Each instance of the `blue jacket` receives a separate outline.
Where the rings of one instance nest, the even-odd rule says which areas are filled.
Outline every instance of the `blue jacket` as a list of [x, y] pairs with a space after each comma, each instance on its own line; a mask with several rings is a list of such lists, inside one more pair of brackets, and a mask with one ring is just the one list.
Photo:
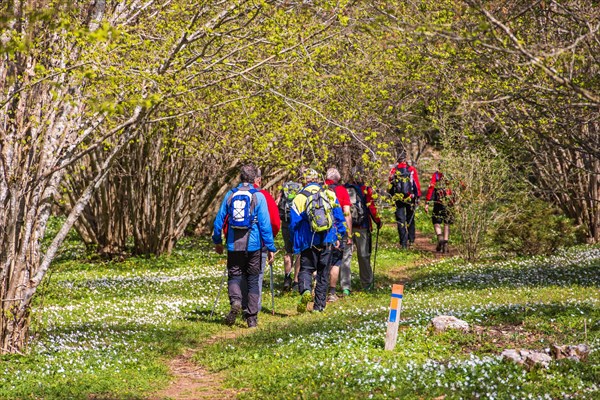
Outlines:
[[[254, 206], [255, 221], [250, 229], [247, 251], [252, 251], [261, 250], [263, 243], [269, 251], [275, 252], [276, 248], [274, 242], [267, 203], [263, 194], [258, 191], [255, 193], [256, 203]], [[228, 214], [227, 207], [228, 200], [232, 195], [232, 189], [226, 193], [214, 222], [214, 226], [212, 238], [214, 244], [222, 244], [222, 233], [226, 218]], [[234, 251], [234, 229], [227, 229], [227, 251]], [[251, 184], [240, 183], [238, 188], [247, 185], [252, 186]]]
[[[295, 196], [290, 212], [290, 223], [289, 227], [292, 240], [294, 253], [297, 254], [313, 246], [317, 246], [336, 243], [346, 232], [345, 219], [341, 208], [334, 192], [330, 190], [325, 190], [328, 196], [334, 206], [332, 210], [334, 219], [332, 227], [327, 232], [316, 233], [311, 230], [306, 211], [306, 204], [307, 196], [300, 192]], [[309, 183], [303, 190], [314, 193], [321, 187], [318, 183]]]

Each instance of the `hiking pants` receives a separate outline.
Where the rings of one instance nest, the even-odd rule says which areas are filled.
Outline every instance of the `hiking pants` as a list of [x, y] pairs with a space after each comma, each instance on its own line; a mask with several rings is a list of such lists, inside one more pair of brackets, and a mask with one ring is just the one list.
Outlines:
[[[232, 251], [228, 252], [227, 264], [228, 274], [228, 292], [231, 306], [235, 303], [242, 304], [244, 296], [247, 302], [247, 317], [255, 317], [259, 310], [258, 306], [260, 297], [259, 276], [261, 269], [261, 250], [251, 252], [239, 251]], [[248, 291], [245, 296], [242, 293], [241, 285], [244, 280], [246, 282]]]
[[[265, 270], [268, 251], [266, 247], [263, 247], [261, 251], [261, 267], [258, 282], [259, 288], [260, 290], [258, 302], [258, 313], [262, 308], [262, 298], [263, 284], [264, 274]], [[247, 299], [248, 290], [247, 281], [242, 280], [240, 285], [242, 292], [242, 309], [244, 314], [248, 316], [248, 297]]]
[[340, 277], [339, 275], [340, 285], [342, 290], [351, 290], [351, 262], [353, 250], [353, 245], [346, 245], [343, 252], [343, 256], [342, 263], [340, 267]]
[[359, 274], [362, 288], [365, 289], [369, 288], [373, 282], [373, 273], [370, 261], [372, 250], [372, 232], [368, 229], [358, 229], [356, 228], [352, 230], [358, 234], [353, 237], [353, 244], [356, 249], [359, 268]]
[[317, 311], [321, 311], [325, 308], [326, 302], [326, 297], [329, 285], [330, 266], [331, 258], [331, 244], [326, 247], [311, 247], [301, 252], [298, 286], [300, 294], [307, 290], [311, 292], [312, 286], [312, 278], [313, 272], [317, 271], [314, 299], [314, 305], [313, 310]]
[[416, 233], [415, 230], [415, 207], [414, 203], [397, 202], [395, 216], [399, 235], [400, 243], [403, 247], [407, 246], [408, 242], [413, 243], [415, 240]]

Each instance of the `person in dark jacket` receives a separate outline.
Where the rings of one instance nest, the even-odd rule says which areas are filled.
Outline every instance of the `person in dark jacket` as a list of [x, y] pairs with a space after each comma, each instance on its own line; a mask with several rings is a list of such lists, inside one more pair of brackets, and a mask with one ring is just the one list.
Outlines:
[[[283, 291], [297, 290], [298, 282], [298, 276], [300, 265], [300, 257], [293, 254], [293, 246], [291, 234], [289, 227], [290, 220], [291, 204], [298, 191], [302, 189], [302, 184], [292, 181], [287, 181], [282, 186], [277, 201], [281, 225], [281, 231], [284, 244], [284, 280]], [[292, 266], [294, 269], [293, 279], [292, 277]]]
[[[361, 207], [361, 210], [352, 210], [351, 215], [353, 237], [352, 238], [352, 244], [345, 249], [342, 266], [342, 271], [349, 271], [346, 273], [342, 274], [341, 286], [349, 288], [351, 279], [350, 273], [350, 267], [353, 249], [356, 248], [359, 268], [359, 273], [361, 284], [363, 290], [369, 290], [373, 288], [374, 277], [371, 265], [372, 237], [373, 221], [379, 230], [382, 224], [373, 197], [373, 189], [364, 183], [364, 170], [360, 167], [354, 167], [352, 171], [352, 176], [349, 184], [345, 185], [350, 195], [351, 200], [356, 197], [356, 200], [351, 207], [356, 208]], [[349, 295], [350, 291], [344, 290], [344, 295]]]
[[248, 288], [247, 301], [248, 306], [247, 323], [249, 327], [257, 326], [258, 305], [260, 296], [259, 277], [262, 267], [261, 250], [264, 245], [267, 249], [267, 262], [272, 262], [276, 251], [267, 203], [264, 195], [254, 188], [253, 184], [258, 174], [257, 168], [252, 163], [241, 167], [241, 183], [226, 193], [214, 222], [212, 239], [215, 246], [215, 251], [219, 254], [223, 254], [222, 234], [226, 221], [228, 225], [226, 241], [227, 250], [228, 290], [231, 308], [225, 319], [227, 325], [233, 325], [242, 309], [242, 298], [241, 281], [245, 280]]
[[389, 180], [389, 192], [395, 202], [396, 210], [395, 215], [401, 248], [407, 249], [409, 244], [414, 243], [416, 234], [415, 223], [415, 212], [421, 196], [421, 190], [417, 170], [412, 166], [407, 163], [406, 151], [404, 149], [399, 152], [397, 165], [390, 171]]

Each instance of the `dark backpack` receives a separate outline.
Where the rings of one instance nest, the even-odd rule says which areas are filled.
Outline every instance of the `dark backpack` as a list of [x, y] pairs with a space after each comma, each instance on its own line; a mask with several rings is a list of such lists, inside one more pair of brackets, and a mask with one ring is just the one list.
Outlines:
[[255, 188], [250, 186], [243, 186], [232, 189], [232, 194], [227, 203], [227, 216], [229, 228], [233, 229], [246, 230], [251, 228], [256, 219], [255, 212], [256, 197], [255, 194], [259, 191]]
[[433, 201], [441, 203], [446, 203], [450, 202], [451, 191], [449, 187], [449, 183], [447, 178], [443, 174], [440, 178], [440, 173], [436, 171], [436, 180], [434, 188], [433, 197]]
[[413, 189], [413, 178], [408, 166], [400, 168], [395, 167], [392, 179], [392, 194], [399, 194], [402, 198], [407, 199], [411, 198], [414, 192]]
[[333, 206], [329, 197], [328, 197], [325, 189], [321, 187], [314, 194], [306, 190], [300, 192], [307, 197], [305, 210], [307, 214], [310, 227], [313, 232], [317, 233], [329, 230], [333, 225]]
[[350, 184], [346, 184], [345, 186], [348, 192], [350, 198], [351, 204], [351, 209], [350, 209], [352, 221], [352, 225], [358, 227], [362, 227], [367, 223], [368, 219], [368, 209], [366, 203], [366, 198], [362, 192], [360, 187]]
[[283, 184], [282, 188], [282, 192], [278, 206], [280, 217], [284, 221], [288, 222], [290, 218], [290, 210], [292, 206], [293, 201], [297, 194], [301, 191], [302, 187], [298, 182], [288, 181]]

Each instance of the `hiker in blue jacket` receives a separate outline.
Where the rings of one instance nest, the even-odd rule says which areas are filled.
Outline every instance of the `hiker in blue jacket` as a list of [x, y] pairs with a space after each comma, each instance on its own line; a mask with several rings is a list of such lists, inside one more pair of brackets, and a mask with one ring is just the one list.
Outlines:
[[242, 308], [242, 292], [240, 286], [242, 279], [246, 281], [248, 289], [247, 300], [248, 308], [247, 321], [248, 327], [257, 327], [258, 303], [261, 291], [259, 284], [259, 275], [262, 269], [261, 256], [261, 249], [264, 245], [268, 249], [267, 262], [272, 262], [276, 251], [267, 203], [263, 194], [252, 185], [258, 174], [258, 170], [252, 163], [241, 167], [241, 183], [226, 193], [214, 222], [214, 228], [212, 238], [217, 253], [222, 255], [224, 248], [222, 241], [223, 226], [228, 225], [226, 237], [227, 251], [228, 291], [231, 308], [225, 319], [227, 325], [233, 325]]
[[[301, 297], [297, 312], [305, 312], [307, 304], [312, 300], [311, 292], [313, 271], [317, 273], [316, 280], [314, 304], [313, 311], [323, 311], [326, 305], [326, 297], [329, 284], [331, 254], [334, 247], [339, 248], [341, 239], [346, 232], [345, 219], [334, 192], [323, 188], [318, 173], [310, 168], [304, 172], [304, 178], [306, 185], [295, 197], [290, 211], [290, 231], [293, 238], [293, 248], [294, 254], [300, 254], [300, 267], [298, 287]], [[320, 191], [328, 205], [326, 219], [330, 220], [325, 230], [315, 227], [309, 215], [311, 208], [308, 198]]]

